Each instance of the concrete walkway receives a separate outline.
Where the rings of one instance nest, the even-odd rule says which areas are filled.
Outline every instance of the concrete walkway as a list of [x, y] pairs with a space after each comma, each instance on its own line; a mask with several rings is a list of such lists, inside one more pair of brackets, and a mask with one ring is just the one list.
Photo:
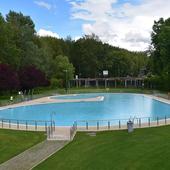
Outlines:
[[45, 141], [41, 143], [36, 145], [20, 154], [11, 159], [6, 162], [5, 162], [0, 165], [0, 170], [29, 170], [36, 166], [37, 165], [62, 148], [69, 142], [67, 141]]

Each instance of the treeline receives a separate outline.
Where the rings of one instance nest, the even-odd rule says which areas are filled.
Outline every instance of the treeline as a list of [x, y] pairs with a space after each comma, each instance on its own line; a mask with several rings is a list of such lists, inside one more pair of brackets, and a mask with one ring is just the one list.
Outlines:
[[34, 23], [29, 16], [25, 16], [21, 13], [17, 13], [13, 11], [10, 11], [5, 18], [0, 14], [0, 91], [9, 90], [17, 90], [19, 89], [26, 90], [41, 86], [63, 87], [65, 78], [70, 79], [74, 78], [74, 74], [84, 78], [93, 77], [102, 77], [103, 70], [109, 70], [109, 77], [137, 76], [141, 73], [141, 70], [145, 70], [149, 60], [145, 53], [133, 52], [108, 45], [109, 44], [102, 43], [98, 37], [94, 35], [85, 36], [76, 41], [72, 40], [70, 36], [65, 39], [60, 39], [49, 37], [41, 37], [37, 36]]
[[148, 79], [154, 86], [155, 89], [170, 91], [170, 18], [169, 18], [165, 20], [162, 18], [158, 19], [160, 20], [154, 22], [152, 35], [151, 36], [152, 40], [152, 44], [150, 52], [151, 56], [150, 57], [149, 64], [148, 68], [150, 69], [150, 73], [151, 73]]

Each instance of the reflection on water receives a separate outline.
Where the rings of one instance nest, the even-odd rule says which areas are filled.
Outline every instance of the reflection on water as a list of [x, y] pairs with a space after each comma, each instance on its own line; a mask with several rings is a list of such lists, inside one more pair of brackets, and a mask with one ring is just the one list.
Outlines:
[[164, 117], [165, 115], [170, 118], [170, 105], [154, 100], [148, 97], [142, 95], [132, 94], [119, 94], [104, 93], [100, 94], [84, 94], [78, 95], [78, 97], [87, 98], [99, 96], [104, 96], [104, 101], [100, 102], [87, 102], [67, 103], [47, 104], [30, 106], [20, 107], [12, 109], [0, 110], [0, 117], [8, 119], [37, 120], [51, 120], [51, 113], [53, 112], [57, 113], [53, 117], [57, 124], [58, 125], [72, 125], [73, 122], [77, 120], [98, 120], [121, 119], [127, 119], [137, 117]]

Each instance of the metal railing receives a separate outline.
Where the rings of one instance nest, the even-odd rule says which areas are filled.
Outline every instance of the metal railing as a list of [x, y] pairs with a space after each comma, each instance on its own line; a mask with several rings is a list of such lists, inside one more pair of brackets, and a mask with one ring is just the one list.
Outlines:
[[23, 130], [30, 131], [46, 131], [47, 133], [47, 127], [49, 126], [55, 128], [55, 121], [51, 121], [35, 120], [24, 120], [10, 119], [6, 119], [0, 118], [0, 128], [5, 129]]
[[80, 131], [95, 131], [110, 130], [114, 130], [127, 129], [127, 123], [130, 119], [133, 122], [134, 128], [139, 128], [150, 127], [161, 126], [170, 124], [170, 117], [164, 116], [160, 117], [143, 117], [137, 118], [137, 117], [126, 119], [119, 119], [101, 120], [82, 120], [76, 121], [77, 130]]
[[76, 133], [77, 129], [77, 123], [75, 121], [73, 125], [70, 129], [70, 139], [71, 141], [74, 137]]
[[[73, 125], [71, 126], [70, 127], [70, 140], [74, 136], [76, 131], [93, 131], [112, 130], [127, 129], [127, 123], [129, 120], [133, 121], [134, 127], [135, 128], [152, 127], [166, 125], [170, 124], [170, 117], [166, 116], [158, 117], [159, 116], [155, 117], [143, 117], [137, 118], [137, 117], [126, 119], [120, 119], [100, 120], [81, 120], [75, 121]], [[10, 119], [6, 119], [0, 118], [0, 128], [5, 129], [25, 130], [28, 131], [43, 131], [48, 132], [49, 128], [50, 130], [50, 134], [55, 131], [56, 125], [55, 121], [31, 120], [24, 120]]]

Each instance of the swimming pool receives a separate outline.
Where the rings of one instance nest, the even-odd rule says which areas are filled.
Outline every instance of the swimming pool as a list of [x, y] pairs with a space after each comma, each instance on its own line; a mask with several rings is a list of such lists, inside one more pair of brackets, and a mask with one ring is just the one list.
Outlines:
[[[57, 125], [62, 126], [68, 126], [72, 125], [74, 121], [79, 120], [99, 120], [122, 119], [128, 119], [131, 117], [158, 117], [156, 116], [163, 117], [165, 116], [170, 117], [170, 105], [158, 101], [146, 96], [137, 94], [121, 94], [103, 93], [98, 94], [82, 94], [77, 96], [80, 98], [87, 97], [104, 96], [104, 100], [95, 102], [77, 102], [59, 103], [41, 104], [37, 105], [25, 106], [7, 109], [0, 110], [0, 118], [8, 119], [31, 120], [51, 120], [51, 117], [55, 121]], [[62, 96], [61, 98], [69, 98], [72, 96], [67, 97]], [[71, 97], [74, 98], [74, 96]]]

